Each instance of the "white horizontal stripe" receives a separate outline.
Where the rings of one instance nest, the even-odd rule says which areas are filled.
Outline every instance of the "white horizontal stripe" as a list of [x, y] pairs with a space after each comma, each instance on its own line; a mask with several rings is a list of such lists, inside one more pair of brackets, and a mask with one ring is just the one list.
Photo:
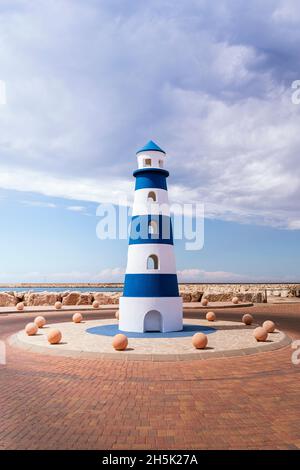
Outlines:
[[[139, 169], [144, 168], [163, 168], [165, 167], [165, 163], [166, 157], [164, 153], [155, 151], [146, 151], [148, 152], [139, 153], [137, 156], [138, 163], [138, 167]], [[151, 165], [146, 164], [146, 159], [147, 161], [151, 160]]]
[[[163, 189], [153, 188], [144, 188], [139, 190], [135, 191], [134, 196], [134, 201], [132, 213], [133, 216], [151, 214], [156, 215], [160, 214], [169, 216], [170, 214], [168, 195], [167, 191]], [[156, 202], [153, 202], [153, 200], [148, 200], [149, 193], [154, 193], [156, 197]]]
[[180, 331], [182, 328], [182, 297], [162, 297], [156, 298], [152, 297], [142, 298], [137, 298], [121, 297], [119, 307], [119, 328], [124, 331], [143, 332], [144, 330], [145, 322], [144, 324], [146, 314], [152, 310], [156, 310], [161, 314], [162, 320], [163, 331]]
[[[155, 273], [160, 274], [176, 274], [176, 265], [175, 260], [174, 249], [173, 245], [161, 244], [154, 244], [143, 244], [129, 245], [128, 250], [128, 256], [126, 273], [131, 274], [151, 274]], [[158, 256], [159, 262], [159, 269], [147, 269], [147, 261], [148, 257], [153, 254]]]

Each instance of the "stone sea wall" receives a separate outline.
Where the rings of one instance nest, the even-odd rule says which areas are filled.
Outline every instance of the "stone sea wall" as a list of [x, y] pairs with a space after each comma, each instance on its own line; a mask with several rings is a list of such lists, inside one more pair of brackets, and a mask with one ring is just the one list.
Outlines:
[[276, 296], [284, 298], [300, 296], [300, 284], [182, 284], [180, 287], [180, 292], [183, 298], [184, 302], [197, 302], [204, 298], [211, 302], [218, 302], [231, 301], [233, 297], [238, 297], [239, 301], [244, 302], [262, 303], [267, 302], [267, 298]]
[[116, 304], [119, 302], [119, 298], [122, 293], [120, 292], [97, 292], [85, 293], [73, 291], [68, 291], [64, 292], [23, 292], [0, 292], [0, 306], [15, 306], [18, 302], [23, 302], [25, 306], [53, 306], [58, 301], [62, 302], [63, 305], [91, 305], [95, 299], [101, 304]]
[[[245, 302], [261, 303], [267, 301], [267, 297], [279, 297], [283, 298], [296, 297], [300, 297], [300, 284], [218, 284], [180, 284], [180, 294], [183, 298], [183, 302], [200, 302], [203, 297], [210, 301], [231, 301], [232, 297], [236, 296], [240, 301]], [[100, 305], [107, 304], [118, 304], [122, 292], [95, 292], [83, 293], [76, 291], [48, 292], [16, 292], [12, 291], [0, 292], [0, 306], [14, 306], [19, 302], [23, 302], [25, 306], [50, 306], [54, 305], [56, 301], [60, 301], [64, 305], [92, 305], [93, 301], [97, 300]]]

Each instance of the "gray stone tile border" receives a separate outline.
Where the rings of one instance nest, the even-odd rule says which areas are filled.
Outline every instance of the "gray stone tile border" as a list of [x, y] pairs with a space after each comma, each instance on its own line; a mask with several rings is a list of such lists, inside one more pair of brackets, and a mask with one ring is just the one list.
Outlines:
[[[26, 306], [23, 311], [19, 311], [14, 307], [0, 307], [0, 314], [8, 314], [41, 313], [63, 313], [68, 312], [70, 313], [78, 311], [100, 312], [104, 310], [119, 310], [119, 304], [103, 304], [96, 309], [91, 305], [65, 305], [61, 307], [63, 308], [57, 310], [54, 306]], [[182, 307], [186, 310], [194, 309], [205, 310], [209, 310], [229, 308], [242, 308], [251, 307], [255, 305], [250, 302], [243, 302], [236, 304], [229, 302], [210, 302], [208, 306], [202, 306], [200, 302], [185, 302]]]
[[274, 351], [288, 346], [293, 341], [285, 333], [281, 332], [283, 336], [279, 341], [268, 343], [261, 343], [256, 347], [251, 347], [236, 349], [216, 351], [212, 350], [194, 350], [193, 353], [177, 353], [172, 354], [166, 353], [162, 354], [158, 353], [138, 353], [135, 348], [133, 355], [131, 350], [125, 351], [101, 352], [64, 349], [59, 349], [59, 344], [52, 347], [30, 344], [23, 341], [17, 336], [20, 332], [11, 336], [8, 341], [11, 346], [23, 349], [29, 352], [47, 355], [54, 355], [62, 357], [98, 359], [130, 361], [175, 362], [176, 361], [205, 360], [217, 358], [224, 358], [244, 356]]
[[201, 302], [187, 302], [183, 304], [185, 310], [186, 309], [190, 309], [209, 310], [229, 308], [240, 308], [251, 307], [255, 305], [251, 302], [241, 302], [237, 304], [234, 304], [230, 302], [209, 302], [208, 306], [203, 306], [202, 307]]

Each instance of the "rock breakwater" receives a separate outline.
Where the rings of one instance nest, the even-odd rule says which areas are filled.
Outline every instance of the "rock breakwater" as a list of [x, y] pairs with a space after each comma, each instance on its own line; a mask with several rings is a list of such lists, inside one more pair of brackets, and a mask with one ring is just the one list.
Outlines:
[[[180, 294], [183, 298], [183, 302], [199, 302], [204, 298], [211, 302], [231, 301], [234, 296], [238, 297], [239, 301], [258, 303], [267, 302], [268, 297], [276, 297], [285, 298], [300, 297], [300, 284], [201, 284], [180, 284]], [[122, 292], [87, 292], [72, 291], [68, 290], [59, 292], [16, 292], [12, 290], [0, 293], [0, 307], [9, 307], [14, 306], [19, 302], [23, 302], [25, 306], [54, 306], [55, 302], [60, 301], [64, 305], [91, 305], [95, 299], [100, 305], [109, 304], [118, 304]]]

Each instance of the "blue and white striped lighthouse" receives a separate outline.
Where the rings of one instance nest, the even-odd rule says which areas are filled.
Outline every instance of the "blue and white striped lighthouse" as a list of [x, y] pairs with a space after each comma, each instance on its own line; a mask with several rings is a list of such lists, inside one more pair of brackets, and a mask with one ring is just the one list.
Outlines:
[[119, 330], [136, 332], [155, 331], [167, 332], [182, 330], [182, 299], [179, 294], [173, 243], [172, 224], [170, 216], [166, 178], [170, 175], [165, 168], [166, 153], [151, 140], [147, 145], [137, 152], [138, 168], [133, 174], [136, 178], [135, 191], [128, 252], [128, 256], [123, 295], [120, 299], [119, 324]]

